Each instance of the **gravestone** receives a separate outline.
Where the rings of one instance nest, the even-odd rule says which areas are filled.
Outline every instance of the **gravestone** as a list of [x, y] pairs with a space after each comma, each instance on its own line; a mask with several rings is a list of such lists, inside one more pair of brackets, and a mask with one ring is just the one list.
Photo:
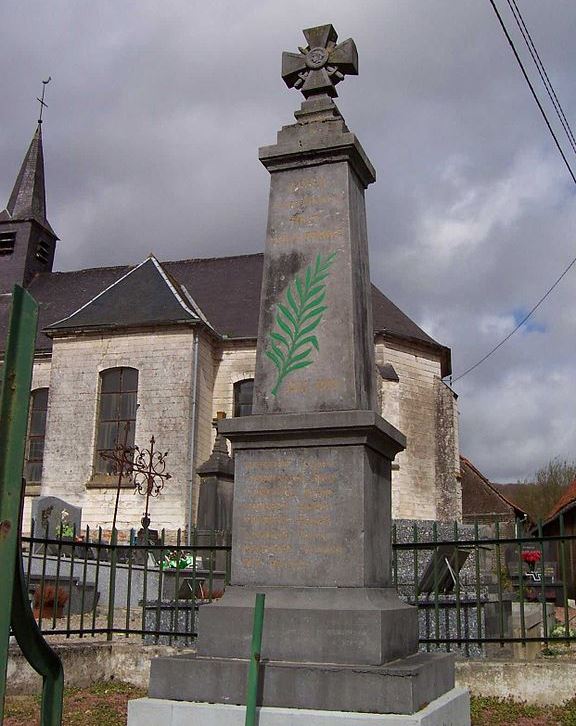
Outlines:
[[[220, 421], [217, 428], [233, 443], [235, 469], [231, 583], [220, 602], [199, 608], [197, 655], [152, 660], [149, 699], [131, 704], [129, 723], [142, 723], [141, 716], [187, 718], [191, 724], [243, 723], [243, 713], [226, 710], [229, 704], [244, 704], [255, 594], [266, 593], [259, 696], [261, 724], [364, 722], [375, 714], [400, 714], [389, 723], [469, 724], [467, 693], [455, 690], [453, 655], [418, 653], [417, 611], [399, 600], [391, 578], [391, 461], [405, 446], [405, 437], [376, 413], [370, 284], [364, 192], [376, 174], [357, 138], [351, 133], [333, 100], [338, 82], [358, 69], [356, 46], [351, 39], [338, 44], [335, 29], [330, 25], [304, 30], [308, 47], [283, 55], [283, 79], [306, 96], [293, 124], [281, 129], [275, 145], [260, 149], [260, 159], [271, 175], [271, 182], [252, 416]], [[168, 713], [157, 699], [191, 702]]]
[[[225, 438], [222, 434], [217, 432], [211, 455], [205, 462], [196, 469], [196, 474], [201, 480], [199, 489], [197, 523], [197, 530], [220, 531], [231, 531], [232, 525], [234, 478], [234, 468], [232, 460], [229, 454]], [[214, 420], [214, 424], [225, 418], [225, 414], [219, 413], [218, 418]]]
[[[81, 522], [82, 508], [78, 507], [55, 496], [39, 496], [32, 501], [32, 518], [34, 522], [34, 536], [38, 538], [59, 539], [62, 535], [62, 539], [71, 539], [74, 532], [79, 535], [81, 531]], [[58, 545], [48, 545], [48, 554], [57, 554]], [[36, 544], [35, 552], [43, 551], [43, 545]]]
[[[229, 545], [233, 518], [234, 472], [233, 462], [229, 454], [225, 438], [221, 433], [217, 432], [212, 452], [208, 460], [196, 469], [196, 473], [200, 479], [196, 532], [196, 544], [210, 547], [215, 546], [222, 547]], [[213, 590], [223, 590], [226, 577], [229, 555], [227, 549], [201, 550], [203, 569], [213, 570]], [[214, 426], [226, 416], [223, 412], [218, 412], [217, 417], [213, 422]]]

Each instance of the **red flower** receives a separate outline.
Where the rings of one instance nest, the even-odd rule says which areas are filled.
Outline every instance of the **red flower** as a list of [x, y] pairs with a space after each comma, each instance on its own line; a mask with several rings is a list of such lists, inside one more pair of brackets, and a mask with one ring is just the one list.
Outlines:
[[526, 550], [522, 552], [522, 558], [525, 562], [530, 564], [534, 564], [540, 561], [542, 557], [542, 553], [538, 550]]

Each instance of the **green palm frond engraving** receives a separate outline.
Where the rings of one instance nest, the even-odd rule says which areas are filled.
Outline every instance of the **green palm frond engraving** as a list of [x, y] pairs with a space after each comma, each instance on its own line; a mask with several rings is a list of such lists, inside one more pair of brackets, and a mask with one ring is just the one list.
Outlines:
[[324, 303], [326, 285], [324, 281], [329, 276], [329, 269], [338, 253], [334, 252], [323, 259], [319, 253], [314, 264], [307, 267], [303, 278], [296, 277], [293, 284], [288, 287], [284, 301], [277, 304], [276, 328], [270, 332], [268, 340], [269, 346], [265, 353], [277, 369], [277, 380], [271, 392], [275, 397], [285, 377], [295, 371], [307, 367], [314, 362], [310, 357], [314, 348], [319, 351], [318, 339], [313, 333], [319, 324], [327, 307]]

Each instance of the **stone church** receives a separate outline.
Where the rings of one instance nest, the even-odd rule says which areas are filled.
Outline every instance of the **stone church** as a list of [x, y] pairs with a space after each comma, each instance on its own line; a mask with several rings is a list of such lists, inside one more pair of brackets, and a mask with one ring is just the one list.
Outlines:
[[[33, 376], [25, 472], [26, 490], [25, 524], [29, 527], [31, 499], [39, 495], [55, 495], [82, 508], [82, 526], [110, 528], [118, 481], [104, 455], [124, 436], [129, 444], [146, 447], [152, 435], [161, 451], [168, 451], [167, 468], [172, 476], [163, 493], [151, 503], [151, 527], [171, 531], [195, 521], [198, 495], [197, 469], [210, 455], [213, 443], [213, 418], [222, 411], [227, 417], [249, 415], [251, 410], [263, 258], [262, 253], [207, 259], [164, 261], [152, 255], [138, 264], [62, 272], [52, 271], [58, 238], [46, 216], [42, 128], [39, 123], [5, 208], [0, 214], [0, 325], [5, 342], [13, 284], [23, 285], [39, 303], [40, 316]], [[372, 286], [376, 378], [382, 415], [407, 436], [407, 449], [397, 457], [392, 478], [392, 501], [394, 518], [447, 520], [462, 517], [456, 395], [442, 380], [451, 373], [451, 351], [430, 337], [379, 290]], [[128, 482], [120, 492], [118, 529], [138, 528], [143, 511], [143, 498], [135, 495]], [[307, 374], [304, 369], [293, 376], [294, 385]]]

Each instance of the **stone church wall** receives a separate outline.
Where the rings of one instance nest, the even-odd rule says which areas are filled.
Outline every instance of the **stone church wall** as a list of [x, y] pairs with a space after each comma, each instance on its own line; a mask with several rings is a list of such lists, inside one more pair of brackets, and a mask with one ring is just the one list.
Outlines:
[[233, 389], [236, 382], [246, 379], [254, 378], [256, 355], [256, 344], [238, 343], [231, 342], [223, 349], [221, 357], [217, 365], [215, 380], [213, 406], [213, 416], [219, 411], [225, 412], [227, 417], [233, 417]]
[[[194, 337], [191, 329], [98, 336], [55, 339], [53, 357], [35, 361], [33, 388], [50, 386], [42, 494], [52, 494], [83, 507], [83, 525], [110, 527], [116, 488], [87, 488], [92, 476], [96, 430], [99, 372], [109, 367], [130, 366], [139, 369], [139, 382], [136, 444], [146, 447], [153, 433], [161, 449], [169, 451], [168, 469], [173, 476], [161, 497], [151, 503], [152, 527], [173, 530], [186, 524], [191, 507], [195, 517], [197, 506], [198, 481], [196, 476], [190, 502], [192, 469], [191, 450], [195, 451], [195, 467], [201, 464], [210, 456], [214, 435], [212, 420], [219, 410], [233, 416], [233, 387], [235, 382], [254, 377], [256, 349], [253, 343], [228, 341], [222, 347], [203, 331], [199, 336], [196, 403], [197, 431], [192, 443]], [[434, 351], [380, 338], [376, 345], [376, 362], [392, 364], [400, 381], [381, 380], [379, 393], [382, 415], [408, 436], [407, 450], [398, 456], [392, 479], [393, 517], [398, 518], [452, 519], [461, 517], [457, 411], [454, 393], [441, 381], [440, 356]], [[143, 512], [144, 498], [126, 490], [121, 493], [119, 529], [137, 525]], [[25, 522], [29, 522], [31, 497], [26, 497]]]
[[[115, 495], [115, 488], [86, 488], [92, 478], [96, 430], [99, 372], [111, 367], [130, 366], [139, 369], [138, 400], [135, 439], [138, 446], [147, 447], [152, 434], [156, 437], [158, 447], [169, 452], [168, 469], [172, 475], [162, 496], [151, 504], [152, 527], [174, 529], [183, 525], [186, 517], [186, 505], [191, 475], [190, 449], [191, 405], [193, 362], [193, 337], [190, 331], [172, 332], [159, 330], [153, 335], [148, 332], [101, 337], [62, 338], [54, 341], [50, 382], [49, 411], [45, 446], [42, 493], [55, 495], [83, 507], [83, 525], [110, 527]], [[134, 494], [129, 488], [121, 493], [118, 528], [134, 526], [141, 519], [145, 498]], [[205, 398], [210, 387], [210, 375], [201, 385], [200, 399]], [[207, 404], [199, 401], [199, 413]], [[204, 363], [202, 345], [199, 357]]]
[[[434, 519], [461, 519], [461, 495], [459, 481], [458, 418], [454, 394], [441, 380], [440, 354], [427, 350], [417, 350], [413, 345], [394, 343], [380, 339], [376, 345], [376, 359], [378, 363], [392, 363], [401, 381], [381, 381], [380, 399], [382, 415], [409, 437], [407, 450], [397, 457], [399, 468], [392, 473], [392, 490], [393, 516], [397, 518]], [[218, 367], [214, 389], [213, 415], [223, 410], [229, 418], [233, 413], [233, 383], [254, 376], [256, 350], [254, 345], [232, 344], [223, 351]]]
[[[199, 336], [199, 346], [198, 361], [199, 367], [197, 399], [197, 428], [196, 441], [194, 446], [195, 452], [195, 467], [200, 465], [209, 458], [213, 443], [213, 432], [212, 419], [214, 415], [213, 408], [215, 377], [217, 362], [216, 352], [212, 340], [204, 334]], [[192, 506], [193, 516], [195, 522], [198, 503], [198, 496], [200, 480], [195, 476], [194, 485], [191, 490], [193, 498]], [[187, 503], [187, 511], [189, 511], [189, 503]], [[183, 520], [179, 526], [183, 526]]]
[[455, 519], [461, 516], [460, 488], [458, 478], [457, 415], [454, 395], [441, 379], [441, 363], [439, 354], [432, 350], [397, 341], [385, 340], [381, 336], [376, 342], [376, 362], [381, 365], [391, 363], [400, 381], [381, 381], [382, 412], [407, 438], [407, 449], [396, 457], [395, 468], [392, 474], [392, 502], [393, 518], [422, 519]]
[[458, 412], [456, 402], [456, 394], [441, 379], [435, 378], [435, 384], [437, 405], [436, 412], [436, 471], [437, 493], [437, 508], [436, 519], [444, 521], [456, 520], [462, 521], [462, 494], [460, 478], [460, 472]]

